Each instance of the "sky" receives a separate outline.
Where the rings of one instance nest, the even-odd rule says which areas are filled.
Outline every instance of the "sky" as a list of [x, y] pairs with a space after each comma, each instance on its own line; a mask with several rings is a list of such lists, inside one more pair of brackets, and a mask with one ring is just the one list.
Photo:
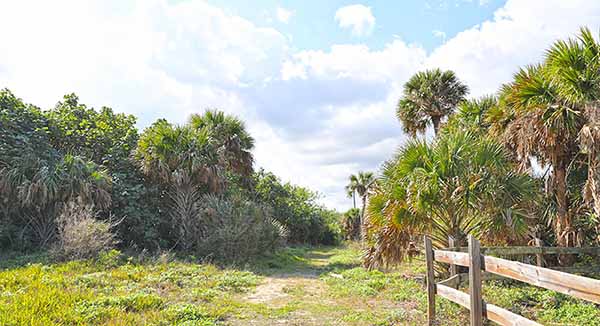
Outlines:
[[75, 92], [83, 103], [94, 107], [109, 106], [117, 111], [137, 115], [140, 130], [162, 117], [176, 123], [184, 123], [190, 114], [210, 108], [218, 108], [243, 119], [256, 141], [255, 166], [273, 172], [286, 181], [308, 187], [322, 194], [322, 202], [329, 207], [344, 210], [353, 205], [343, 191], [349, 175], [358, 171], [378, 171], [381, 163], [392, 155], [407, 139], [395, 117], [395, 107], [402, 93], [402, 85], [417, 71], [436, 67], [454, 70], [460, 79], [469, 86], [471, 98], [495, 93], [521, 66], [538, 62], [554, 40], [575, 35], [580, 26], [588, 26], [594, 31], [600, 31], [600, 1], [576, 0], [405, 0], [401, 1], [233, 0], [52, 0], [0, 0], [0, 87], [9, 89], [27, 102], [43, 108], [52, 108], [65, 94]]

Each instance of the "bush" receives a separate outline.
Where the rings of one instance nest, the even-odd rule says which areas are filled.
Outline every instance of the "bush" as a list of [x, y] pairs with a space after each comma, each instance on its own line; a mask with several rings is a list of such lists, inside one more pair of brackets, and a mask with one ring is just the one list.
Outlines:
[[271, 251], [281, 244], [285, 231], [272, 217], [270, 208], [238, 197], [234, 197], [226, 199], [212, 195], [202, 196], [202, 209], [196, 222], [202, 225], [194, 229], [201, 231], [188, 241], [192, 241], [196, 252], [201, 256], [219, 260], [245, 261], [252, 257]]
[[105, 252], [113, 248], [117, 243], [117, 237], [111, 230], [118, 225], [118, 222], [97, 220], [97, 215], [92, 206], [80, 205], [69, 201], [63, 208], [57, 219], [58, 233], [58, 238], [53, 250], [56, 256], [63, 259], [84, 259], [96, 257], [100, 253]]
[[338, 222], [339, 218], [337, 212], [327, 209], [318, 203], [319, 194], [306, 188], [282, 182], [278, 177], [271, 173], [260, 170], [254, 174], [254, 195], [257, 201], [270, 205], [273, 209], [274, 218], [289, 231], [288, 242], [299, 244], [324, 244], [329, 245], [337, 243], [341, 237]]

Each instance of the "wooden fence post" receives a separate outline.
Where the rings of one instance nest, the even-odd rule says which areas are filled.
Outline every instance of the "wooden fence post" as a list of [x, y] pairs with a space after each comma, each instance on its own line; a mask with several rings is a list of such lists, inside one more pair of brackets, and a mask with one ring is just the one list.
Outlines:
[[[543, 255], [541, 252], [540, 254], [536, 254], [536, 262], [538, 267], [543, 267]], [[535, 245], [541, 249], [539, 250], [543, 250], [542, 248], [542, 244], [541, 239], [537, 238], [535, 238]]]
[[471, 326], [483, 326], [483, 305], [482, 294], [481, 271], [481, 261], [480, 242], [471, 235], [469, 235], [468, 240], [469, 262], [469, 283], [470, 305], [470, 322]]
[[[450, 264], [449, 270], [450, 276], [451, 278], [457, 275], [458, 273], [458, 266], [454, 264]], [[453, 251], [456, 250], [457, 245], [455, 240], [454, 237], [450, 236], [448, 237], [449, 249]], [[457, 290], [460, 284], [460, 278], [458, 281], [451, 285], [452, 286]]]
[[427, 271], [426, 284], [427, 282], [428, 304], [428, 325], [430, 326], [435, 325], [435, 296], [436, 292], [435, 287], [434, 268], [433, 264], [434, 258], [434, 254], [431, 239], [425, 235], [424, 239], [425, 253]]

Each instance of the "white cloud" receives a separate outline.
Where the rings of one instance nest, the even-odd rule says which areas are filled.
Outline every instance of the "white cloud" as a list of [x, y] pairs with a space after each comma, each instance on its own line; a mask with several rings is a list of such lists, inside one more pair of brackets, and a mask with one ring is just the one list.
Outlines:
[[281, 23], [288, 24], [291, 17], [292, 17], [293, 13], [293, 11], [286, 9], [282, 7], [278, 7], [276, 10], [276, 16], [277, 18]]
[[364, 36], [372, 34], [375, 24], [375, 18], [371, 12], [371, 8], [360, 4], [355, 4], [342, 7], [337, 10], [334, 18], [341, 28], [350, 28], [353, 35], [358, 36]]
[[541, 0], [529, 1], [508, 0], [504, 7], [495, 12], [493, 19], [482, 23], [460, 33], [435, 50], [428, 58], [427, 66], [453, 69], [471, 88], [473, 96], [496, 92], [500, 84], [509, 81], [519, 66], [538, 62], [554, 40], [571, 36], [577, 32], [580, 26], [588, 26], [593, 30], [600, 30], [600, 2], [592, 2], [583, 0], [565, 1], [558, 0], [548, 1]]
[[[191, 113], [210, 107], [218, 107], [242, 117], [257, 140], [255, 154], [257, 163], [290, 181], [307, 186], [324, 193], [327, 205], [343, 209], [351, 205], [343, 190], [348, 175], [359, 170], [374, 170], [405, 140], [394, 114], [403, 83], [416, 71], [429, 67], [452, 69], [469, 85], [474, 95], [495, 92], [521, 65], [536, 62], [553, 40], [575, 34], [581, 24], [598, 31], [600, 21], [600, 3], [591, 1], [525, 1], [509, 0], [491, 19], [457, 34], [429, 54], [420, 46], [392, 38], [384, 48], [375, 50], [364, 45], [333, 44], [329, 49], [292, 52], [293, 42], [275, 29], [261, 27], [243, 18], [229, 14], [200, 0], [171, 4], [166, 0], [110, 1], [60, 1], [44, 2], [24, 0], [3, 4], [0, 18], [0, 87], [8, 87], [25, 100], [44, 107], [52, 106], [65, 93], [76, 92], [84, 102], [97, 107], [104, 105], [138, 115], [142, 128], [161, 116], [180, 123]], [[347, 28], [356, 28], [363, 35], [374, 26], [375, 20], [369, 9], [370, 23], [344, 19]]]

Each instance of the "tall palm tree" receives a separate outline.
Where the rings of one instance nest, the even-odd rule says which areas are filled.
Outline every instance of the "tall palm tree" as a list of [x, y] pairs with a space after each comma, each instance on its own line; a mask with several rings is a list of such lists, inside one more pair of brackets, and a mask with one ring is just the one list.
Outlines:
[[453, 71], [443, 71], [439, 69], [433, 69], [420, 72], [412, 76], [404, 86], [403, 96], [400, 100], [397, 107], [397, 116], [403, 125], [403, 130], [413, 136], [419, 133], [424, 133], [428, 125], [432, 125], [435, 133], [438, 133], [442, 120], [453, 112], [456, 107], [465, 97], [468, 92], [468, 87], [460, 82]]
[[558, 95], [562, 98], [566, 106], [577, 112], [581, 112], [585, 120], [585, 124], [579, 131], [579, 142], [582, 150], [588, 157], [588, 177], [584, 192], [584, 196], [588, 201], [593, 203], [593, 208], [596, 214], [600, 216], [600, 86], [600, 43], [594, 38], [589, 29], [583, 27], [577, 39], [570, 39], [566, 41], [557, 41], [547, 53], [546, 64], [552, 79], [556, 86]]
[[467, 234], [472, 234], [489, 243], [501, 243], [514, 242], [528, 230], [525, 221], [527, 213], [525, 204], [535, 195], [536, 185], [528, 175], [514, 173], [508, 155], [501, 144], [470, 131], [457, 130], [453, 132], [444, 132], [431, 144], [421, 140], [412, 140], [400, 149], [396, 157], [384, 164], [383, 171], [370, 198], [367, 212], [368, 218], [367, 233], [368, 249], [365, 256], [365, 263], [369, 268], [400, 262], [409, 252], [410, 244], [418, 234], [430, 234], [436, 247], [446, 247], [449, 235], [464, 245]]
[[570, 214], [570, 201], [568, 189], [568, 169], [578, 153], [577, 142], [577, 135], [584, 122], [581, 112], [570, 108], [558, 94], [556, 86], [546, 65], [528, 66], [516, 74], [513, 83], [504, 86], [501, 92], [502, 101], [514, 115], [513, 121], [508, 125], [504, 133], [504, 138], [507, 144], [515, 153], [517, 158], [521, 163], [521, 169], [528, 169], [530, 165], [530, 157], [535, 157], [542, 165], [548, 165], [552, 167], [552, 174], [550, 179], [551, 189], [556, 202], [557, 215], [554, 224], [557, 240], [559, 246], [568, 246], [572, 231], [572, 220]]
[[352, 198], [353, 202], [353, 208], [356, 209], [356, 189], [355, 185], [351, 180], [349, 184], [345, 187], [346, 193], [349, 198]]
[[[569, 189], [569, 175], [580, 154], [578, 144], [588, 155], [588, 181], [585, 188], [587, 197], [594, 202], [595, 211], [600, 212], [600, 191], [597, 186], [600, 179], [600, 162], [597, 139], [600, 139], [598, 113], [598, 102], [600, 94], [600, 47], [588, 30], [583, 28], [578, 39], [558, 41], [547, 51], [545, 60], [542, 64], [526, 67], [516, 74], [512, 83], [504, 86], [501, 92], [501, 102], [504, 106], [505, 116], [510, 118], [504, 130], [504, 138], [507, 144], [515, 153], [524, 168], [529, 167], [530, 157], [534, 157], [541, 163], [551, 167], [550, 185], [549, 190], [556, 203], [556, 215], [553, 224], [558, 246], [574, 246], [576, 237], [574, 226], [575, 207]], [[558, 259], [564, 264], [568, 264], [572, 257], [562, 256]]]
[[362, 200], [362, 208], [360, 217], [361, 233], [361, 237], [365, 238], [364, 237], [365, 233], [364, 229], [365, 221], [365, 210], [368, 198], [369, 193], [374, 185], [375, 179], [373, 172], [367, 172], [359, 171], [357, 175], [352, 174], [349, 178], [349, 183], [346, 187], [347, 192], [353, 194], [353, 200], [356, 193]]

